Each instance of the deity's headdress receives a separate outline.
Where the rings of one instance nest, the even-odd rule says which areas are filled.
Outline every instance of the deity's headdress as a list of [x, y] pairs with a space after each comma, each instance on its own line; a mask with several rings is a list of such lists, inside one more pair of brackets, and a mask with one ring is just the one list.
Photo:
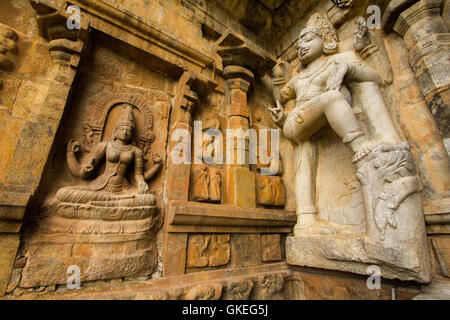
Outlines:
[[335, 53], [337, 51], [337, 47], [338, 37], [335, 29], [329, 20], [320, 13], [314, 13], [310, 18], [307, 23], [306, 27], [300, 32], [299, 38], [301, 38], [306, 34], [311, 32], [322, 39], [324, 42], [324, 52], [327, 54]]
[[124, 104], [123, 103], [121, 112], [118, 120], [115, 127], [124, 126], [130, 127], [134, 129], [135, 127], [135, 121], [133, 113], [133, 106], [128, 104]]

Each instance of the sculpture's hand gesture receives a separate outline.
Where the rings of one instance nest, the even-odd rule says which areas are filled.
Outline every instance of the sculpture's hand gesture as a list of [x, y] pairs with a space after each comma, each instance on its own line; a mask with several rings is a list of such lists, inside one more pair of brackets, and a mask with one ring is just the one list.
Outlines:
[[370, 41], [368, 29], [366, 21], [363, 17], [359, 17], [358, 19], [357, 17], [356, 23], [358, 27], [356, 31], [355, 32], [355, 36], [353, 42], [356, 51], [358, 51], [358, 52], [362, 50], [370, 44]]
[[140, 181], [138, 184], [138, 193], [141, 194], [146, 194], [148, 191], [148, 184], [144, 181]]
[[67, 152], [71, 152], [76, 153], [80, 150], [81, 147], [81, 143], [74, 139], [71, 139], [68, 144], [67, 147]]
[[336, 66], [334, 71], [328, 80], [326, 90], [328, 91], [337, 90], [339, 91], [342, 85], [344, 79], [347, 74], [349, 67], [347, 63], [343, 62], [336, 62]]
[[154, 164], [157, 164], [162, 162], [162, 160], [161, 156], [155, 153], [152, 153], [152, 159]]
[[284, 113], [283, 108], [279, 100], [276, 100], [276, 106], [274, 107], [270, 107], [268, 108], [270, 112], [272, 119], [275, 123], [281, 121], [282, 117], [283, 119]]

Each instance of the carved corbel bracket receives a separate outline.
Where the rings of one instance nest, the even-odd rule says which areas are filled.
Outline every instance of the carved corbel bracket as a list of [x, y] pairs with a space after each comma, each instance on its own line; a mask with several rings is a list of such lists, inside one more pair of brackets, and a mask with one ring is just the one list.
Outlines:
[[[194, 105], [196, 104], [200, 97], [208, 96], [216, 87], [218, 83], [208, 78], [203, 75], [198, 74], [193, 71], [185, 71], [180, 78], [178, 82], [177, 88], [177, 92], [175, 98], [174, 108], [175, 112], [184, 111], [174, 120], [183, 122], [190, 123], [190, 114]], [[189, 113], [188, 118], [184, 117], [182, 113], [187, 113], [185, 112]]]
[[0, 233], [18, 233], [21, 229], [23, 217], [25, 212], [25, 209], [30, 199], [31, 195], [31, 190], [27, 190], [26, 192], [20, 192], [8, 190], [0, 190]]
[[276, 58], [262, 48], [251, 42], [241, 35], [234, 34], [230, 32], [216, 42], [216, 51], [222, 58], [222, 63], [224, 68], [231, 65], [244, 67], [250, 70], [255, 76], [257, 78], [263, 77], [265, 73], [276, 65]]
[[88, 39], [89, 31], [89, 23], [88, 19], [80, 14], [80, 23], [78, 27], [71, 26], [67, 25], [71, 15], [65, 11], [69, 3], [63, 2], [59, 8], [53, 1], [39, 0], [30, 0], [30, 3], [35, 10], [37, 14], [36, 20], [38, 25], [40, 35], [49, 41], [48, 48], [51, 56], [54, 63], [59, 65], [68, 66], [73, 69], [77, 69], [83, 50]]

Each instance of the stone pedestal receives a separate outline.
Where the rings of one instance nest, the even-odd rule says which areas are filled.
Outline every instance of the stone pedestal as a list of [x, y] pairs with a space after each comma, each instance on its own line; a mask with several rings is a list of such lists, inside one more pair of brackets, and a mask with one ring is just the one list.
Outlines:
[[363, 236], [304, 236], [300, 237], [287, 237], [286, 242], [286, 260], [288, 264], [292, 265], [325, 269], [336, 270], [365, 275], [373, 275], [373, 269], [368, 267], [373, 266], [380, 267], [381, 277], [391, 279], [398, 279], [407, 281], [411, 280], [424, 283], [428, 283], [431, 279], [429, 267], [423, 259], [428, 257], [422, 255], [415, 252], [406, 251], [401, 248], [384, 247], [381, 243], [374, 244], [367, 238]]
[[23, 271], [20, 286], [25, 288], [30, 287], [48, 286], [58, 284], [66, 284], [69, 275], [68, 271], [70, 266], [77, 266], [80, 270], [80, 278], [81, 282], [103, 279], [116, 279], [126, 277], [135, 277], [149, 275], [154, 271], [157, 265], [157, 250], [154, 235], [148, 232], [143, 232], [138, 234], [121, 234], [111, 235], [99, 234], [85, 235], [81, 234], [71, 235], [58, 234], [39, 236], [29, 244], [33, 249], [29, 251], [26, 265]]
[[361, 234], [356, 233], [350, 229], [335, 226], [331, 224], [323, 224], [322, 228], [303, 233], [287, 239], [286, 251], [288, 264], [334, 270], [371, 275], [374, 271], [367, 267], [374, 265], [380, 270], [379, 276], [392, 279], [413, 280], [424, 283], [431, 282], [431, 268], [423, 214], [422, 200], [419, 193], [420, 189], [419, 178], [414, 175], [412, 158], [407, 143], [400, 143], [393, 147], [382, 147], [372, 151], [367, 160], [359, 160], [357, 176], [362, 186], [365, 216], [365, 232]]

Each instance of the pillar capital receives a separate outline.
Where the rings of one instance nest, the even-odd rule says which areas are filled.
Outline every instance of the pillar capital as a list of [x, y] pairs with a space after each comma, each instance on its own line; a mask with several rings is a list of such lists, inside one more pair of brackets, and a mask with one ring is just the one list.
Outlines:
[[398, 18], [393, 26], [393, 30], [402, 36], [409, 51], [409, 64], [414, 71], [424, 97], [428, 104], [442, 134], [444, 138], [448, 138], [450, 134], [449, 126], [450, 120], [448, 105], [450, 98], [450, 76], [448, 72], [450, 65], [450, 35], [447, 29], [447, 25], [441, 15], [441, 10], [442, 0], [420, 0], [411, 5], [398, 14]]
[[[233, 67], [227, 70], [232, 70], [231, 75], [235, 72], [240, 72], [237, 67], [242, 67], [251, 72], [254, 76], [249, 76], [252, 78], [262, 78], [266, 72], [275, 66], [276, 62], [276, 58], [269, 53], [264, 49], [253, 43], [241, 35], [228, 33], [219, 39], [216, 45], [217, 52], [222, 58], [222, 62], [224, 69], [224, 74], [226, 78], [225, 71], [229, 65]], [[243, 71], [244, 75], [249, 73]]]

